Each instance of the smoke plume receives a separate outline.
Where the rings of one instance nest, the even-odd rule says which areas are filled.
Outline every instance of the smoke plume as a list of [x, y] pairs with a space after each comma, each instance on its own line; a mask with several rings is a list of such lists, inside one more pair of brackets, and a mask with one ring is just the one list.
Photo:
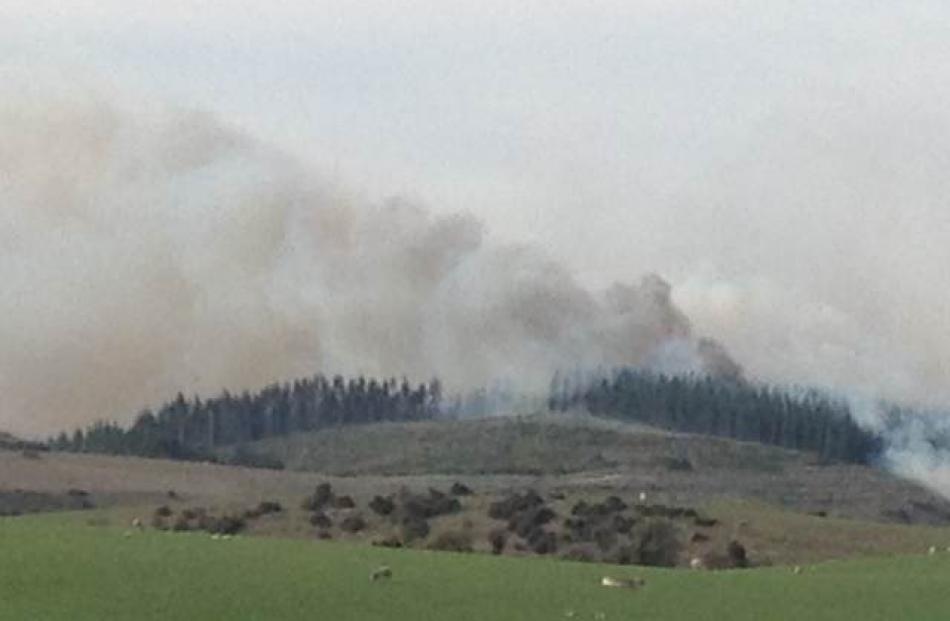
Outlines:
[[128, 421], [142, 407], [165, 400], [177, 391], [204, 394], [247, 388], [322, 371], [329, 373], [407, 374], [421, 380], [435, 374], [459, 389], [509, 375], [525, 385], [545, 385], [554, 369], [567, 365], [646, 365], [666, 371], [705, 371], [735, 376], [740, 369], [715, 342], [694, 338], [688, 319], [672, 303], [670, 285], [652, 274], [598, 293], [584, 288], [567, 270], [534, 248], [493, 245], [480, 222], [467, 214], [436, 215], [417, 202], [398, 199], [372, 205], [339, 188], [279, 152], [200, 113], [169, 110], [144, 102], [122, 105], [92, 89], [31, 88], [6, 93], [0, 109], [0, 273], [4, 287], [0, 303], [0, 427], [22, 433], [43, 433], [104, 418]]

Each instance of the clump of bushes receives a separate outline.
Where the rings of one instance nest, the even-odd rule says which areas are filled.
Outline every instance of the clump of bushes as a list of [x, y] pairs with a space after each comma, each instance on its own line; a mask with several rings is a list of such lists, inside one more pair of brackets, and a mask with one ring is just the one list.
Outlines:
[[452, 530], [440, 533], [426, 546], [431, 550], [458, 552], [473, 552], [472, 537], [468, 531]]
[[173, 513], [172, 509], [166, 505], [164, 505], [159, 507], [154, 511], [154, 515], [160, 517], [166, 518], [171, 516]]
[[491, 503], [488, 512], [489, 517], [500, 520], [510, 520], [516, 515], [544, 504], [544, 501], [538, 493], [531, 488], [522, 494], [512, 494], [498, 501]]
[[634, 535], [634, 560], [637, 564], [655, 566], [675, 566], [682, 547], [674, 524], [667, 520], [654, 519], [639, 525]]
[[396, 535], [390, 535], [381, 539], [374, 540], [372, 543], [373, 546], [391, 548], [403, 548], [403, 543]]
[[391, 497], [385, 497], [376, 495], [369, 504], [369, 507], [372, 511], [381, 516], [387, 516], [393, 513], [395, 509], [395, 504]]
[[508, 532], [504, 529], [493, 529], [488, 536], [489, 543], [491, 544], [492, 553], [498, 555], [502, 553], [507, 545], [508, 537]]
[[450, 494], [457, 496], [467, 496], [473, 493], [471, 489], [467, 486], [459, 482], [454, 482], [450, 489]]
[[444, 515], [456, 513], [461, 510], [461, 504], [458, 499], [430, 487], [427, 494], [414, 494], [405, 489], [400, 492], [400, 499], [403, 513], [417, 518], [428, 519]]
[[333, 492], [331, 484], [324, 482], [317, 486], [313, 494], [305, 498], [302, 504], [302, 508], [306, 510], [313, 511], [322, 510], [333, 502], [335, 496]]
[[340, 524], [340, 529], [346, 532], [355, 533], [364, 530], [367, 525], [362, 516], [358, 514], [355, 514], [345, 517]]
[[350, 509], [355, 508], [356, 504], [352, 497], [347, 495], [335, 497], [332, 501], [332, 506], [337, 509]]
[[309, 520], [312, 525], [321, 529], [328, 529], [332, 527], [333, 523], [330, 517], [323, 511], [316, 511], [310, 516]]
[[406, 542], [410, 542], [426, 538], [430, 531], [430, 526], [426, 520], [418, 516], [406, 515], [401, 521], [400, 528], [402, 535], [402, 539]]

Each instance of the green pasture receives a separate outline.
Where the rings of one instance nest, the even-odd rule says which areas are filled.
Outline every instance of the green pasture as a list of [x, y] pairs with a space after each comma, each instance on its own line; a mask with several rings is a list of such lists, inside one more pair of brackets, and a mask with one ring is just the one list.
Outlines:
[[[805, 567], [801, 575], [780, 567], [715, 573], [608, 566], [535, 558], [517, 558], [383, 549], [339, 543], [240, 537], [225, 542], [197, 533], [175, 534], [151, 531], [127, 536], [124, 529], [87, 525], [65, 514], [0, 519], [0, 618], [28, 621], [183, 620], [430, 620], [465, 621], [588, 619], [753, 620], [785, 619], [818, 620], [950, 620], [950, 553], [834, 562]], [[604, 588], [599, 581], [604, 576], [646, 578], [646, 586], [638, 590]], [[392, 580], [370, 582], [370, 571], [383, 563], [393, 569]]]

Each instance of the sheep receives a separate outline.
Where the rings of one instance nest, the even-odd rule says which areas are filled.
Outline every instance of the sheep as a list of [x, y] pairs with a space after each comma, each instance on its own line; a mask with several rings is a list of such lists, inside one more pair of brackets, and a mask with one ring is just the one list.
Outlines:
[[638, 496], [640, 504], [641, 503], [645, 503], [647, 499], [647, 495], [645, 491], [641, 491]]
[[797, 566], [796, 564], [793, 569], [793, 574], [798, 575], [802, 573], [802, 569], [801, 566]]
[[628, 588], [637, 588], [645, 585], [645, 580], [642, 578], [637, 578], [628, 580], [624, 579], [620, 579], [604, 576], [601, 581], [602, 586]]
[[383, 565], [373, 570], [370, 575], [370, 580], [373, 582], [383, 579], [388, 579], [392, 577], [392, 573], [391, 569], [387, 566]]
[[928, 555], [930, 555], [932, 556], [936, 554], [937, 550], [936, 546], [930, 546], [928, 550]]
[[144, 530], [143, 522], [142, 522], [141, 518], [137, 517], [134, 517], [131, 522], [131, 527], [141, 531], [142, 530]]
[[693, 557], [690, 561], [690, 568], [694, 570], [699, 570], [705, 568], [705, 563], [701, 557]]

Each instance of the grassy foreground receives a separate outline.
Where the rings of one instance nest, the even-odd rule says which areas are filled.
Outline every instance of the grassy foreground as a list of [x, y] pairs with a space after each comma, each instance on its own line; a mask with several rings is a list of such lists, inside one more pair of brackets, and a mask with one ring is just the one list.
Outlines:
[[[742, 619], [757, 620], [780, 619], [843, 620], [944, 619], [950, 615], [950, 553], [831, 563], [806, 568], [799, 576], [784, 568], [715, 573], [611, 567], [534, 558], [526, 559], [379, 549], [354, 545], [254, 538], [217, 541], [205, 535], [146, 532], [125, 538], [121, 529], [85, 526], [63, 516], [0, 519], [0, 618], [20, 620], [93, 620], [204, 619], [275, 620], [292, 619], [375, 620], [630, 619]], [[603, 576], [644, 576], [648, 584], [640, 591], [604, 588], [598, 583]], [[391, 581], [370, 583], [369, 572], [380, 564], [388, 564], [395, 574]]]

